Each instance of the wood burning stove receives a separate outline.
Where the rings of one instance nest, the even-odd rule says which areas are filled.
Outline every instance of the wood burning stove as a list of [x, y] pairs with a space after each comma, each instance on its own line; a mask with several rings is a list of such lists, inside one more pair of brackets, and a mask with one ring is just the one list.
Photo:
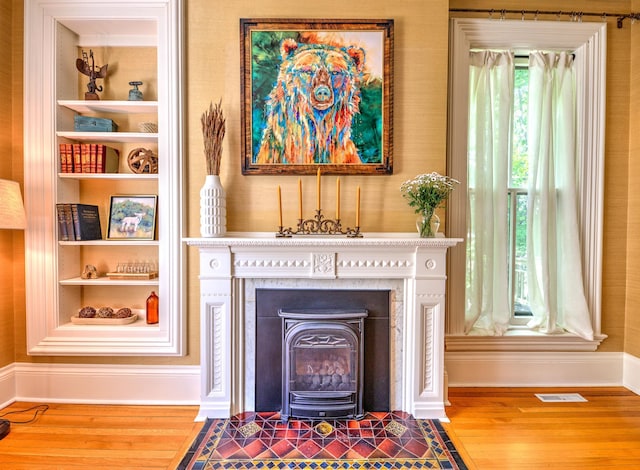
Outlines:
[[361, 418], [363, 414], [362, 398], [363, 394], [364, 322], [369, 312], [364, 309], [280, 309], [277, 314], [282, 318], [283, 339], [282, 344], [282, 403], [281, 418], [286, 421], [289, 417], [308, 418]]

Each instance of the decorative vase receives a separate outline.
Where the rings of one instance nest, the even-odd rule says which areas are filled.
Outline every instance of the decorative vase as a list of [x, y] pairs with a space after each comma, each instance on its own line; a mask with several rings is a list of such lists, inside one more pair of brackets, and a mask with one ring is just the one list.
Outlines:
[[223, 237], [226, 233], [226, 197], [224, 189], [221, 184], [219, 175], [207, 175], [205, 182], [200, 191], [200, 231], [202, 237]]
[[426, 238], [435, 237], [439, 229], [440, 224], [440, 220], [434, 209], [430, 209], [424, 211], [419, 214], [416, 220], [416, 226], [418, 233], [421, 238]]

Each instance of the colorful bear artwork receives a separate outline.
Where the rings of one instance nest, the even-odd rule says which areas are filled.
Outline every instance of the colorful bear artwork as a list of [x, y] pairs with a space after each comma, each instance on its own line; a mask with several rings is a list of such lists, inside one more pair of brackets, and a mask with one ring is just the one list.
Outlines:
[[340, 47], [335, 45], [316, 43], [300, 43], [292, 38], [282, 40], [280, 48], [282, 60], [276, 82], [266, 102], [262, 138], [254, 160], [257, 164], [347, 164], [362, 163], [358, 150], [352, 139], [352, 122], [359, 109], [361, 99], [360, 88], [363, 77], [365, 58], [365, 50], [355, 46]]

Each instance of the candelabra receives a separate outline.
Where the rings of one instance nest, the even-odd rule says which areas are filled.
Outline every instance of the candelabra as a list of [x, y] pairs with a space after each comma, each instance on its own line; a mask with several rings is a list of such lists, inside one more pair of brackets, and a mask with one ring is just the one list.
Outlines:
[[314, 218], [304, 219], [303, 214], [302, 189], [302, 181], [298, 179], [298, 192], [299, 212], [298, 223], [295, 231], [292, 227], [284, 228], [282, 213], [282, 194], [280, 185], [277, 187], [279, 223], [276, 237], [291, 237], [295, 235], [345, 235], [352, 238], [358, 237], [362, 237], [360, 230], [360, 185], [356, 189], [356, 209], [355, 228], [348, 227], [343, 231], [340, 218], [340, 178], [338, 177], [336, 181], [336, 211], [335, 219], [326, 219], [322, 213], [321, 206], [321, 172], [319, 168], [317, 171], [317, 207]]
[[302, 218], [298, 219], [298, 223], [295, 230], [291, 227], [285, 229], [281, 224], [275, 237], [291, 237], [294, 235], [345, 235], [352, 238], [362, 237], [359, 225], [357, 225], [353, 228], [348, 227], [343, 230], [340, 219], [328, 219], [323, 216], [321, 209], [316, 209], [314, 218], [304, 219]]

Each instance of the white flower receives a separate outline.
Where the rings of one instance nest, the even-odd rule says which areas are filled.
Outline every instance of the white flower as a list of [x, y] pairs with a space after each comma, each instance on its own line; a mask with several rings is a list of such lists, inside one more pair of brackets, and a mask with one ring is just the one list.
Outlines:
[[421, 174], [410, 180], [405, 181], [400, 187], [401, 192], [408, 201], [409, 205], [415, 208], [415, 213], [431, 212], [444, 203], [453, 189], [455, 184], [460, 182], [450, 177], [441, 175], [436, 172], [427, 174]]

